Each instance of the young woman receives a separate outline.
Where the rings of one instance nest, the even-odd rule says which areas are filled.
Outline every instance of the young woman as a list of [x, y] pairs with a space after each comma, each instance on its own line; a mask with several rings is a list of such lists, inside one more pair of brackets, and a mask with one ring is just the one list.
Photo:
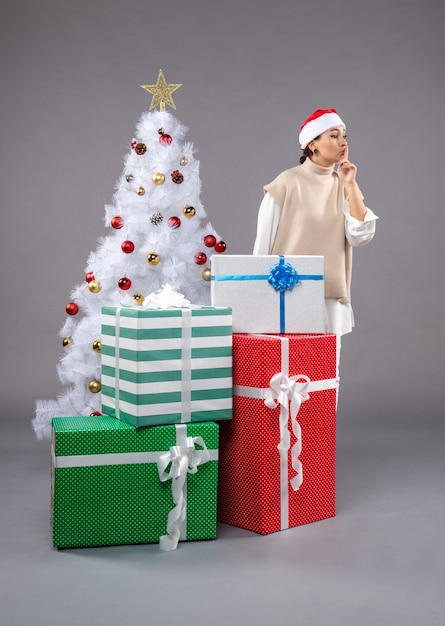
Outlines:
[[326, 318], [326, 331], [335, 333], [338, 339], [337, 364], [340, 352], [340, 337], [353, 329], [354, 321], [350, 298], [352, 263], [352, 248], [366, 244], [374, 237], [377, 216], [365, 206], [362, 195], [356, 180], [357, 167], [349, 161], [349, 151], [345, 124], [334, 109], [315, 110], [301, 127], [299, 137], [300, 146], [303, 152], [299, 165], [286, 170], [264, 187], [265, 194], [258, 213], [257, 234], [253, 253], [257, 255], [324, 255]]

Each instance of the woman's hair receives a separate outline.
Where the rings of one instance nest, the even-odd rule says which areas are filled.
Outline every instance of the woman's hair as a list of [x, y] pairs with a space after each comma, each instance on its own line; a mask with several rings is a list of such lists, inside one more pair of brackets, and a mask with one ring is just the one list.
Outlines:
[[[313, 154], [313, 152], [307, 145], [303, 150], [303, 154], [301, 155], [299, 160], [300, 164], [303, 164], [307, 158], [311, 158]], [[318, 140], [320, 136], [319, 134], [317, 137], [310, 141]]]

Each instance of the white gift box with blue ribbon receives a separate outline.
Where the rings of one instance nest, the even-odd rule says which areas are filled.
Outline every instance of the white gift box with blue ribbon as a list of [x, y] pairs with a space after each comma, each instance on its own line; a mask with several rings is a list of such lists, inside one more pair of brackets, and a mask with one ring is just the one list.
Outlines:
[[287, 256], [275, 255], [212, 255], [211, 260], [211, 302], [213, 306], [227, 306], [232, 308], [233, 324], [233, 333], [272, 333], [276, 334], [299, 333], [325, 333], [324, 266], [324, 257], [312, 255], [291, 255]]

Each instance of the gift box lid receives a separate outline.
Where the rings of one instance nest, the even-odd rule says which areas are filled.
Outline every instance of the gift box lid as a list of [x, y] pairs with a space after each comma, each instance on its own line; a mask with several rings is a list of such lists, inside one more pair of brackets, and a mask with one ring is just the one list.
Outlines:
[[272, 376], [283, 369], [282, 363], [283, 349], [287, 352], [287, 366], [289, 375], [303, 374], [309, 376], [314, 381], [336, 378], [336, 335], [331, 333], [319, 334], [297, 334], [275, 335], [240, 333], [233, 333], [233, 351], [234, 357], [233, 380], [235, 385], [241, 385], [261, 387], [267, 387]]
[[[106, 415], [94, 416], [58, 417], [52, 419], [54, 452], [56, 456], [77, 455], [109, 454], [123, 452], [153, 452], [168, 450], [170, 446], [175, 445], [176, 431], [175, 425], [166, 425], [142, 428], [137, 429], [131, 425]], [[192, 437], [202, 436], [208, 449], [218, 449], [218, 424], [211, 422], [201, 422], [199, 423], [187, 423], [187, 436]]]
[[103, 315], [115, 315], [118, 310], [121, 317], [133, 318], [149, 318], [182, 317], [184, 311], [190, 311], [193, 317], [207, 317], [212, 316], [231, 315], [233, 309], [228, 306], [206, 306], [192, 305], [189, 307], [176, 308], [178, 307], [153, 309], [136, 306], [127, 306], [123, 307], [117, 306], [104, 305], [101, 309]]

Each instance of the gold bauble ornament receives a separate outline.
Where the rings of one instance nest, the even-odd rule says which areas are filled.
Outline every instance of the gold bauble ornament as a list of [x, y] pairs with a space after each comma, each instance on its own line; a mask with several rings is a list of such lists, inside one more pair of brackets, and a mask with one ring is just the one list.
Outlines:
[[137, 195], [141, 196], [145, 195], [145, 189], [141, 186], [140, 186], [137, 191]]
[[206, 281], [211, 281], [211, 269], [209, 268], [205, 268], [202, 272], [202, 278]]
[[136, 305], [140, 306], [143, 304], [144, 300], [145, 299], [143, 295], [139, 293], [135, 293], [134, 295], [133, 293], [132, 299]]
[[73, 346], [73, 341], [71, 336], [66, 336], [68, 337], [63, 338], [62, 343], [63, 347], [66, 348], [71, 346], [72, 344]]
[[92, 342], [92, 347], [93, 351], [97, 353], [101, 353], [102, 351], [102, 343], [100, 339], [96, 339], [96, 340]]
[[180, 165], [183, 166], [187, 165], [188, 163], [188, 159], [184, 156], [182, 156], [180, 160]]
[[146, 258], [147, 262], [152, 265], [156, 265], [159, 264], [160, 260], [160, 255], [155, 252], [151, 252], [153, 253], [149, 253]]
[[160, 185], [164, 184], [165, 180], [165, 176], [163, 173], [159, 172], [155, 172], [152, 177], [152, 182], [156, 185]]
[[100, 381], [93, 379], [95, 380], [90, 381], [88, 385], [89, 391], [92, 393], [97, 393], [101, 391], [101, 385]]
[[93, 293], [98, 293], [101, 291], [102, 287], [101, 283], [100, 282], [96, 280], [93, 280], [88, 283], [88, 289]]
[[190, 218], [191, 218], [196, 215], [196, 210], [193, 206], [189, 205], [186, 205], [183, 209], [183, 213], [185, 217]]

